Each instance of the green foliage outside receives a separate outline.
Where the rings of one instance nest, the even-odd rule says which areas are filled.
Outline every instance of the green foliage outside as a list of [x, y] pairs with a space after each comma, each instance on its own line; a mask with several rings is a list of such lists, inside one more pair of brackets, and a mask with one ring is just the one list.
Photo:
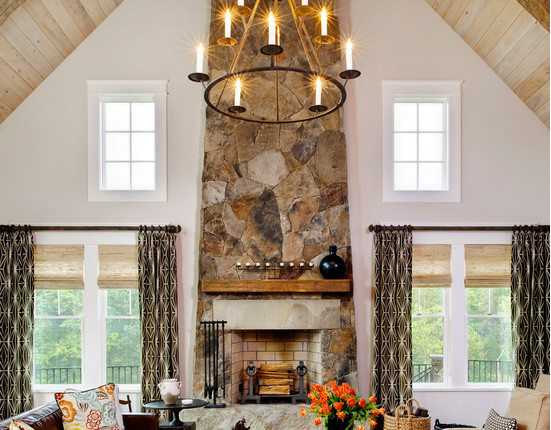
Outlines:
[[[36, 290], [35, 302], [34, 361], [35, 369], [46, 368], [75, 368], [77, 369], [54, 374], [37, 371], [35, 378], [37, 383], [62, 383], [71, 382], [80, 383], [80, 370], [82, 363], [82, 291], [54, 291]], [[107, 295], [106, 345], [107, 379], [117, 383], [138, 383], [140, 375], [141, 349], [139, 318], [139, 302], [137, 290], [108, 290]], [[125, 366], [122, 368], [109, 369], [113, 366]], [[71, 373], [75, 373], [75, 379], [70, 378]], [[69, 380], [64, 372], [69, 372]], [[92, 360], [101, 359], [99, 355]], [[128, 366], [134, 366], [131, 370]]]
[[[510, 318], [510, 291], [506, 288], [468, 288], [466, 292], [468, 340], [469, 382], [504, 382], [510, 380], [510, 363], [512, 352]], [[443, 297], [441, 288], [414, 288], [412, 292], [412, 363], [417, 364], [431, 364], [430, 355], [442, 355], [444, 351], [444, 320], [441, 316], [443, 312]]]

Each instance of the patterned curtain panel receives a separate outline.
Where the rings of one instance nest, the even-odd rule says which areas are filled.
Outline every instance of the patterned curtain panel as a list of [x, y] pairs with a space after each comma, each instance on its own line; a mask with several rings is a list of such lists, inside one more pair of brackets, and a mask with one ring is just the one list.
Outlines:
[[515, 385], [519, 387], [534, 388], [541, 372], [549, 375], [550, 357], [549, 353], [550, 325], [550, 294], [549, 273], [550, 267], [549, 226], [514, 228], [512, 240], [512, 266], [511, 289], [513, 352], [515, 367]]
[[162, 379], [171, 378], [179, 378], [178, 361], [177, 279], [176, 239], [177, 235], [171, 227], [149, 227], [141, 226], [138, 235], [138, 276], [141, 319], [142, 353], [142, 393], [144, 402], [160, 399], [159, 383]]
[[412, 273], [412, 232], [406, 228], [388, 228], [382, 227], [380, 231], [375, 231], [374, 240], [375, 259], [374, 266], [375, 310], [373, 336], [374, 351], [372, 377], [372, 392], [388, 411], [406, 402], [412, 396], [412, 362], [411, 317]]
[[0, 379], [0, 420], [5, 419], [31, 409], [33, 405], [32, 386], [32, 355], [34, 312], [34, 291], [33, 240], [30, 228], [24, 227], [0, 226]]

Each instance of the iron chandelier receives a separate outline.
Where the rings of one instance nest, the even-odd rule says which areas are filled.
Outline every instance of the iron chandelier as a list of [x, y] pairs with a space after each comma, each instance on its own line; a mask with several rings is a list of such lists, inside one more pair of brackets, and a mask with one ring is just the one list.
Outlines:
[[[255, 0], [252, 9], [245, 5], [245, 0], [237, 0], [237, 4], [217, 13], [223, 17], [224, 37], [217, 37], [211, 26], [211, 40], [216, 40], [215, 48], [222, 47], [225, 52], [221, 55], [214, 55], [209, 52], [210, 68], [214, 78], [203, 72], [204, 58], [208, 56], [201, 43], [197, 49], [196, 71], [188, 76], [191, 81], [203, 83], [205, 102], [214, 110], [231, 118], [258, 123], [279, 124], [309, 121], [331, 114], [342, 107], [346, 99], [345, 86], [349, 80], [359, 77], [361, 72], [353, 68], [351, 40], [347, 40], [345, 52], [345, 69], [337, 75], [343, 82], [332, 76], [340, 65], [340, 52], [334, 48], [335, 38], [328, 33], [328, 22], [331, 18], [327, 7], [316, 8], [306, 0], [300, 0], [301, 5], [295, 5], [295, 0], [263, 0], [266, 10], [260, 11], [262, 0]], [[236, 17], [241, 19], [243, 26], [240, 41], [232, 37], [232, 25]], [[245, 48], [250, 52], [261, 52], [251, 61], [242, 59]], [[292, 31], [294, 25], [298, 38], [287, 37], [287, 30]], [[325, 71], [321, 59], [329, 60], [333, 56], [337, 61], [328, 61]], [[287, 58], [283, 46], [287, 42], [286, 49], [293, 55]], [[253, 46], [262, 40], [267, 41], [258, 48]], [[244, 68], [238, 69], [238, 64], [247, 63]]]

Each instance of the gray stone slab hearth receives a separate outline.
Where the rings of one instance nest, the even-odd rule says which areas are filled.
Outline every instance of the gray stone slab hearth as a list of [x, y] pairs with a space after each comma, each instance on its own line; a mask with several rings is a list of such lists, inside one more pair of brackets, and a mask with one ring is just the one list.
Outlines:
[[183, 421], [196, 421], [196, 430], [231, 430], [238, 420], [245, 418], [247, 426], [252, 430], [312, 430], [316, 428], [311, 417], [301, 417], [299, 412], [301, 407], [305, 407], [304, 404], [263, 404], [259, 405], [255, 404], [247, 404], [243, 405], [233, 404], [220, 409], [210, 408], [202, 408], [182, 411], [179, 418]]

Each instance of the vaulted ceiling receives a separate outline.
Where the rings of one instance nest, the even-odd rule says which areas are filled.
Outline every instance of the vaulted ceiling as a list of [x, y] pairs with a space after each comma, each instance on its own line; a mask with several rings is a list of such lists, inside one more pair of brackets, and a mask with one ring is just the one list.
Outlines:
[[[539, 118], [549, 128], [549, 94], [549, 0], [425, 0], [473, 49]], [[0, 123], [4, 121], [33, 90], [124, 0], [0, 0]]]
[[469, 45], [539, 118], [549, 129], [550, 107], [550, 89], [549, 0], [425, 0], [448, 24]]

